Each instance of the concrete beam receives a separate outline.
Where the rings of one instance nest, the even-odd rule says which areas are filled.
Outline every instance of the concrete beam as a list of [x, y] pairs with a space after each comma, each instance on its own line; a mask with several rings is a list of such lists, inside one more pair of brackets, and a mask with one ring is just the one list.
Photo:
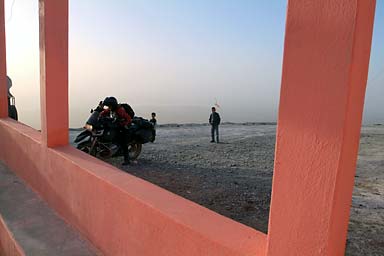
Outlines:
[[49, 147], [68, 145], [68, 130], [69, 126], [68, 101], [68, 0], [57, 0], [53, 1], [45, 0], [39, 0], [40, 53], [40, 79], [41, 101], [41, 123], [43, 143]]
[[279, 110], [276, 150], [269, 227], [268, 256], [283, 255], [344, 255], [345, 246], [358, 149], [370, 53], [375, 7], [375, 0], [290, 0], [288, 5], [281, 94]]
[[0, 0], [0, 118], [3, 118], [8, 117], [8, 109], [7, 90], [8, 92], [6, 77], [7, 72], [6, 69], [6, 47], [5, 26], [5, 19], [4, 0]]

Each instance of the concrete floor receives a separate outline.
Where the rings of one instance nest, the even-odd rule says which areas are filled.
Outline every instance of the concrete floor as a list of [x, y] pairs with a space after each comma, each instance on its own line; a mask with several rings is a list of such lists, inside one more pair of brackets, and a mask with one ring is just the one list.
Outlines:
[[23, 249], [26, 255], [37, 256], [53, 255], [58, 256], [75, 256], [102, 255], [93, 245], [85, 239], [75, 230], [67, 224], [36, 194], [30, 188], [2, 163], [0, 161], [0, 214], [8, 228], [21, 248]]

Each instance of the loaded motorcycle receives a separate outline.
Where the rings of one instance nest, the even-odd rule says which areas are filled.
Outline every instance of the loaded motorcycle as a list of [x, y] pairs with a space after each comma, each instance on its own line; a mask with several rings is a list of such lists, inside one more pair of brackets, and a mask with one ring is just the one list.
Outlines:
[[[102, 109], [98, 107], [95, 110], [91, 110], [91, 115], [87, 121], [82, 132], [78, 134], [74, 141], [77, 145], [78, 149], [91, 155], [100, 158], [107, 158], [123, 156], [123, 151], [117, 139], [119, 138], [118, 120], [114, 116], [106, 117], [101, 117], [100, 114]], [[128, 144], [129, 156], [131, 160], [137, 159], [141, 152], [143, 143], [152, 142], [155, 140], [155, 132], [153, 124], [147, 120], [140, 117], [133, 117], [131, 126], [128, 129]], [[130, 107], [126, 104], [122, 104], [123, 108]]]

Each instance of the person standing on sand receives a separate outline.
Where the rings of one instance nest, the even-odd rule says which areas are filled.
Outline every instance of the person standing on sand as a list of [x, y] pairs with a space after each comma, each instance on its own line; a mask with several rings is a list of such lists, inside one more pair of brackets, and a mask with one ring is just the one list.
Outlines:
[[152, 114], [151, 112], [151, 117], [150, 121], [154, 126], [155, 128], [157, 124], [156, 116], [156, 114], [154, 111]]
[[216, 112], [216, 108], [214, 107], [212, 107], [212, 112], [209, 118], [209, 122], [211, 125], [211, 132], [212, 140], [210, 141], [211, 143], [215, 142], [214, 137], [215, 139], [215, 132], [216, 134], [216, 142], [219, 143], [219, 125], [221, 120], [220, 115]]
[[153, 124], [154, 128], [154, 136], [156, 136], [156, 127], [157, 125], [156, 114], [157, 113], [153, 112], [152, 111], [151, 116], [150, 122]]

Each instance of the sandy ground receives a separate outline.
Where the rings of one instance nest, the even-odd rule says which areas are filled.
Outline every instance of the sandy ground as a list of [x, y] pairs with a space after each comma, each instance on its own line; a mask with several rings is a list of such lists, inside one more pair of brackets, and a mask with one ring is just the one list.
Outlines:
[[347, 255], [384, 255], [384, 126], [363, 127], [360, 143], [359, 157], [355, 179], [355, 184], [352, 201], [352, 205], [347, 245]]
[[[199, 125], [163, 126], [158, 128], [156, 142], [152, 144], [145, 144], [138, 163], [124, 168], [120, 165], [121, 159], [112, 159], [108, 161], [126, 171], [160, 186], [230, 218], [267, 233], [274, 156], [275, 134], [276, 125], [266, 124], [227, 124], [220, 127], [222, 144], [210, 143], [209, 126]], [[368, 126], [363, 128], [361, 139], [361, 143], [353, 197], [347, 245], [347, 256], [364, 255], [384, 255], [384, 126]], [[77, 132], [71, 132], [72, 138]]]

